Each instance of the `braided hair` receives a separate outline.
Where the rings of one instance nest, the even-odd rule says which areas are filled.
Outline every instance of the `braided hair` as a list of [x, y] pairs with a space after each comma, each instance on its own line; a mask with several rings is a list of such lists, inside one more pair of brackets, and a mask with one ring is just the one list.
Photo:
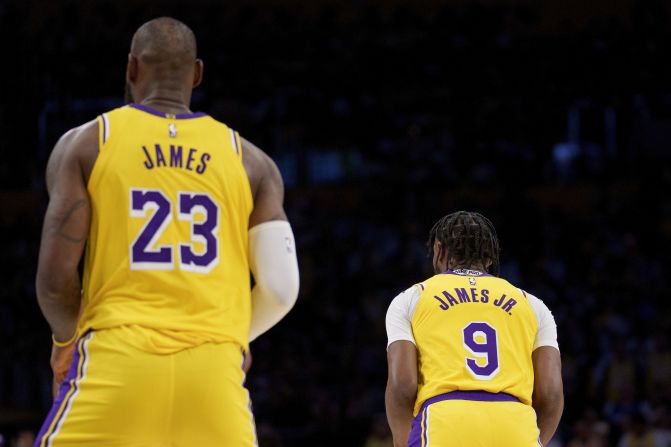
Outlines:
[[[476, 212], [459, 211], [448, 215], [440, 219], [431, 229], [427, 243], [430, 257], [433, 258], [433, 251], [434, 243], [437, 239], [448, 253], [448, 267], [452, 269], [457, 268], [470, 268], [481, 265], [490, 273], [498, 276], [500, 268], [500, 250], [499, 241], [494, 227], [490, 220]], [[487, 266], [488, 261], [492, 264]]]

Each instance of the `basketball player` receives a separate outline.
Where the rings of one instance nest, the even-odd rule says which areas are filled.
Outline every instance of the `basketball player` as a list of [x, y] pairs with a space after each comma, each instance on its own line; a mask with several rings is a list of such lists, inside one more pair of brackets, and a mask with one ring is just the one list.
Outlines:
[[443, 217], [433, 227], [428, 240], [436, 275], [398, 295], [391, 303], [386, 317], [389, 373], [385, 399], [388, 419], [392, 430], [395, 446], [514, 447], [529, 447], [548, 442], [554, 434], [563, 410], [563, 395], [560, 360], [554, 319], [542, 301], [496, 276], [499, 268], [499, 244], [494, 227], [484, 216], [473, 212], [458, 212]]
[[[195, 34], [184, 24], [171, 18], [159, 18], [143, 24], [133, 36], [126, 72], [127, 91], [134, 103], [109, 112], [65, 134], [55, 146], [46, 171], [50, 199], [44, 222], [37, 276], [38, 302], [53, 332], [52, 366], [61, 389], [37, 439], [36, 446], [255, 446], [255, 430], [241, 367], [249, 342], [277, 323], [292, 308], [298, 293], [298, 271], [292, 231], [283, 209], [283, 183], [277, 167], [270, 158], [232, 129], [202, 113], [193, 113], [189, 108], [191, 92], [203, 79], [203, 62], [197, 58]], [[77, 268], [86, 244], [83, 280], [81, 286]], [[250, 268], [256, 282], [250, 292]]]

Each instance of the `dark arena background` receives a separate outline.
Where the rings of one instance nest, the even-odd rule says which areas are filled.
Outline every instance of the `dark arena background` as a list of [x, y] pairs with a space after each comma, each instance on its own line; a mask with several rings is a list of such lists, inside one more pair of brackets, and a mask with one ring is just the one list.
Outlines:
[[50, 331], [36, 304], [34, 281], [41, 223], [46, 203], [44, 172], [48, 154], [62, 132], [122, 103], [126, 58], [133, 31], [146, 20], [166, 14], [179, 18], [194, 28], [205, 65], [205, 81], [194, 93], [193, 107], [225, 122], [269, 153], [279, 164], [287, 186], [286, 207], [296, 235], [301, 272], [299, 304], [283, 322], [252, 344], [254, 363], [248, 378], [261, 446], [391, 446], [383, 402], [386, 373], [384, 317], [389, 302], [399, 292], [430, 275], [425, 242], [430, 226], [442, 215], [460, 209], [477, 210], [492, 218], [502, 241], [502, 276], [543, 299], [557, 317], [567, 406], [553, 446], [670, 446], [671, 442], [671, 124], [671, 3], [659, 0], [463, 1], [398, 0], [128, 1], [0, 0], [3, 87], [0, 95], [0, 446], [29, 446], [51, 402]]

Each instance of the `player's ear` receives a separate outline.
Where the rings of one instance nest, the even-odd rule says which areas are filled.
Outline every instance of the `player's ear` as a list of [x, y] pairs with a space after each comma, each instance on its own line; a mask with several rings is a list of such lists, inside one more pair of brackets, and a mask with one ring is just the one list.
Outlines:
[[138, 72], [138, 59], [130, 53], [128, 59], [126, 73], [126, 81], [130, 84], [134, 84], [137, 78]]
[[434, 269], [436, 273], [440, 273], [446, 269], [447, 261], [447, 253], [445, 249], [439, 240], [435, 238], [433, 245], [433, 263]]
[[438, 257], [440, 259], [441, 252], [440, 251], [442, 250], [443, 246], [437, 238], [433, 240], [433, 255]]
[[201, 84], [203, 76], [204, 64], [202, 60], [200, 59], [196, 59], [195, 63], [194, 72], [193, 82], [192, 87], [195, 88], [199, 86]]

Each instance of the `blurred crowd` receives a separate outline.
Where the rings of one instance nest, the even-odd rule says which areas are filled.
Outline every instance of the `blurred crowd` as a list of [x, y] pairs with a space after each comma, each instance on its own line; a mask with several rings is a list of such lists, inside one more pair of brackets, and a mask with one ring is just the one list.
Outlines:
[[300, 302], [286, 320], [251, 345], [255, 361], [248, 378], [261, 446], [391, 446], [383, 402], [386, 373], [384, 314], [393, 296], [431, 274], [424, 243], [431, 225], [442, 215], [460, 209], [478, 210], [493, 219], [502, 242], [502, 276], [544, 300], [557, 318], [567, 406], [553, 447], [671, 447], [671, 313], [669, 309], [671, 229], [671, 10], [663, 1], [594, 2], [590, 13], [567, 12], [550, 2], [299, 2], [190, 2], [190, 9], [175, 1], [0, 1], [0, 40], [7, 46], [5, 54], [24, 68], [13, 87], [0, 92], [0, 241], [0, 434], [0, 446], [27, 446], [50, 405], [49, 330], [35, 303], [34, 275], [45, 196], [42, 170], [51, 147], [63, 131], [121, 103], [126, 55], [132, 31], [145, 20], [165, 13], [182, 19], [195, 30], [206, 69], [205, 80], [194, 96], [194, 106], [229, 124], [277, 159], [287, 184], [286, 207], [296, 235], [301, 273]]

